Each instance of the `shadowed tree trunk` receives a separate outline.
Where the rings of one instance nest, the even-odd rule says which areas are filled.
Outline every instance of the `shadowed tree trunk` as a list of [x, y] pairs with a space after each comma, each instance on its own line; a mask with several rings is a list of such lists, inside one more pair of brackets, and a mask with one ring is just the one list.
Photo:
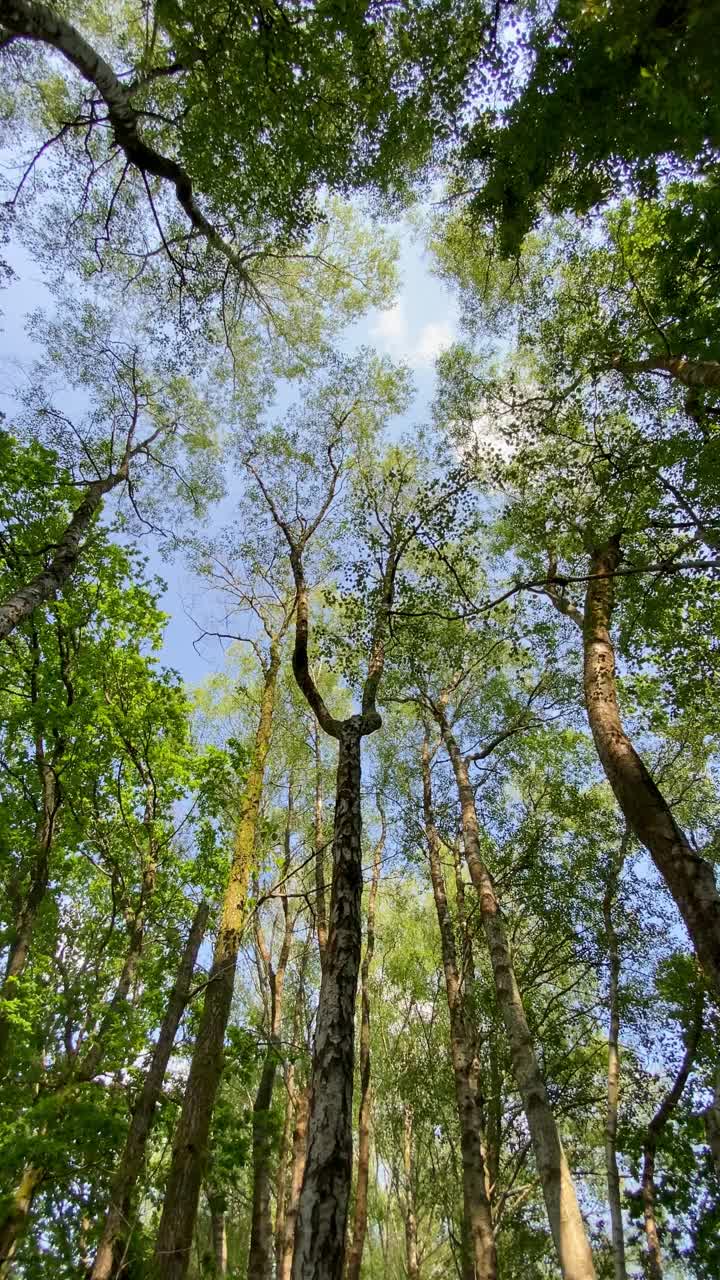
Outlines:
[[35, 1195], [45, 1177], [45, 1169], [28, 1166], [24, 1170], [9, 1207], [0, 1226], [0, 1277], [9, 1276], [11, 1263], [19, 1241], [26, 1231], [28, 1219]]
[[537, 1058], [521, 995], [518, 987], [506, 931], [492, 879], [483, 861], [474, 792], [468, 773], [468, 765], [452, 733], [442, 706], [435, 706], [434, 711], [453, 768], [460, 802], [465, 852], [471, 879], [478, 896], [483, 926], [491, 961], [498, 1004], [506, 1028], [513, 1070], [527, 1119], [550, 1226], [565, 1280], [594, 1280], [595, 1271], [587, 1233], [580, 1211], [574, 1184]]
[[493, 1280], [497, 1273], [497, 1261], [491, 1208], [488, 1196], [488, 1177], [483, 1154], [484, 1121], [479, 1074], [480, 1064], [476, 1056], [471, 1032], [465, 1018], [461, 980], [458, 968], [453, 924], [448, 905], [440, 855], [440, 841], [433, 812], [429, 745], [425, 737], [422, 750], [423, 810], [433, 892], [440, 934], [450, 1026], [451, 1053], [461, 1145], [463, 1182], [464, 1248], [463, 1280]]
[[320, 746], [320, 729], [316, 720], [313, 727], [313, 737], [315, 768], [314, 826], [315, 858], [315, 919], [321, 971], [325, 964], [328, 931], [327, 924], [327, 905], [325, 871], [325, 855], [326, 851], [324, 838], [322, 764]]
[[662, 1280], [663, 1273], [662, 1258], [656, 1212], [655, 1165], [658, 1144], [665, 1128], [681, 1096], [694, 1063], [703, 1028], [703, 997], [700, 991], [696, 1005], [694, 1018], [685, 1036], [685, 1051], [680, 1068], [671, 1088], [648, 1124], [643, 1150], [643, 1163], [641, 1184], [644, 1224], [647, 1246], [646, 1267], [649, 1280]]
[[386, 821], [384, 811], [378, 799], [378, 808], [381, 820], [381, 835], [375, 846], [372, 876], [368, 898], [367, 919], [367, 939], [361, 970], [361, 1000], [360, 1067], [361, 1094], [358, 1118], [358, 1147], [355, 1209], [351, 1247], [349, 1252], [346, 1275], [348, 1280], [359, 1280], [367, 1226], [370, 1141], [371, 1077], [370, 1042], [370, 1012], [369, 975], [374, 951], [375, 935], [375, 907], [381, 868], [381, 863], [386, 837]]
[[188, 1267], [201, 1185], [206, 1161], [209, 1129], [222, 1071], [224, 1039], [230, 1013], [239, 947], [246, 916], [247, 893], [252, 869], [266, 762], [270, 747], [275, 691], [280, 661], [279, 640], [272, 643], [263, 681], [259, 720], [241, 804], [232, 861], [205, 999], [180, 1116], [175, 1133], [171, 1163], [156, 1246], [156, 1269], [161, 1280], [183, 1280]]
[[147, 1142], [175, 1038], [188, 1000], [193, 973], [207, 922], [208, 908], [203, 902], [196, 912], [161, 1026], [156, 1045], [131, 1122], [125, 1146], [113, 1182], [110, 1205], [89, 1280], [109, 1280], [115, 1269], [114, 1258], [126, 1235], [132, 1197], [143, 1163]]
[[720, 998], [720, 899], [712, 865], [696, 853], [678, 825], [669, 806], [623, 729], [617, 698], [614, 649], [609, 631], [613, 606], [613, 576], [619, 564], [619, 538], [612, 538], [592, 554], [584, 620], [574, 619], [583, 629], [584, 651], [584, 688], [588, 719], [600, 761], [620, 807], [634, 835], [646, 847], [677, 904], [700, 961], [718, 998]]
[[625, 1245], [621, 1201], [621, 1190], [617, 1159], [617, 1131], [620, 1085], [620, 1062], [619, 1039], [620, 1022], [619, 1001], [620, 956], [618, 939], [613, 920], [613, 907], [630, 834], [626, 828], [617, 856], [611, 858], [607, 873], [607, 883], [603, 903], [604, 922], [609, 964], [609, 1016], [607, 1088], [607, 1107], [605, 1131], [605, 1152], [615, 1280], [627, 1280]]
[[[273, 966], [272, 957], [258, 921], [256, 925], [256, 940], [270, 994], [270, 1022], [267, 1049], [253, 1108], [252, 1135], [253, 1188], [251, 1218], [251, 1231], [247, 1272], [248, 1280], [272, 1280], [273, 1241], [271, 1209], [271, 1167], [273, 1144], [269, 1122], [277, 1070], [280, 1059], [282, 1003], [285, 975], [290, 952], [294, 920], [290, 919], [287, 894], [281, 894], [284, 923], [283, 934], [277, 966]], [[285, 856], [281, 876], [282, 881], [287, 876], [291, 858], [290, 844], [293, 815], [292, 780], [289, 784], [285, 840]]]

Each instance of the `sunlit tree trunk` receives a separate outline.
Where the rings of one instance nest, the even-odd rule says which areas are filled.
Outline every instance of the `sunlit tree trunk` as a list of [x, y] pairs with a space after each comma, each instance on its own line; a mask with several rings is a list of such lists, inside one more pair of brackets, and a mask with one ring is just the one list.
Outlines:
[[625, 1245], [621, 1201], [621, 1189], [617, 1158], [617, 1132], [620, 1086], [620, 1056], [619, 1041], [620, 1021], [619, 998], [620, 956], [617, 932], [613, 920], [613, 906], [616, 898], [619, 876], [624, 861], [629, 835], [626, 831], [617, 857], [612, 858], [607, 871], [607, 881], [603, 904], [604, 923], [609, 964], [609, 1013], [607, 1091], [607, 1106], [605, 1130], [605, 1152], [615, 1279], [626, 1280]]
[[[248, 1280], [272, 1280], [273, 1241], [271, 1209], [271, 1167], [273, 1144], [269, 1123], [276, 1076], [280, 1059], [282, 1004], [285, 976], [292, 938], [293, 922], [290, 917], [287, 894], [281, 896], [285, 924], [276, 968], [258, 922], [256, 929], [256, 938], [270, 995], [270, 1022], [267, 1049], [253, 1108], [252, 1135], [253, 1189], [251, 1216], [251, 1232], [247, 1272]], [[293, 816], [293, 793], [291, 781], [289, 785], [285, 841], [285, 856], [282, 877], [287, 876], [291, 858], [290, 842]]]
[[247, 894], [251, 875], [266, 763], [270, 747], [275, 691], [280, 660], [279, 647], [274, 644], [264, 675], [259, 720], [242, 800], [231, 866], [208, 984], [181, 1112], [174, 1139], [170, 1170], [156, 1246], [156, 1270], [161, 1280], [183, 1280], [188, 1268], [202, 1180], [207, 1156], [207, 1145], [211, 1119], [222, 1072], [224, 1039], [230, 1013], [238, 953], [246, 915]]
[[20, 1240], [27, 1230], [28, 1221], [35, 1195], [46, 1175], [46, 1171], [39, 1167], [27, 1166], [24, 1171], [7, 1210], [0, 1225], [0, 1277], [9, 1276], [11, 1263]]
[[711, 864], [697, 854], [678, 825], [669, 806], [623, 729], [617, 698], [614, 649], [609, 631], [613, 605], [613, 576], [619, 564], [619, 539], [612, 538], [592, 554], [583, 628], [584, 648], [584, 688], [588, 719], [599, 758], [621, 809], [632, 831], [649, 852], [677, 904], [700, 961], [716, 994], [720, 999], [720, 898]]
[[506, 1029], [514, 1075], [523, 1101], [550, 1226], [565, 1280], [593, 1280], [595, 1271], [587, 1233], [580, 1211], [574, 1184], [540, 1069], [515, 974], [509, 943], [492, 879], [483, 861], [474, 792], [468, 773], [468, 766], [449, 727], [443, 712], [438, 709], [437, 716], [456, 780], [461, 808], [465, 852], [471, 879], [478, 895], [483, 927], [488, 945], [498, 1003]]
[[211, 1230], [213, 1246], [213, 1257], [216, 1277], [223, 1278], [227, 1275], [227, 1264], [228, 1258], [227, 1243], [226, 1215], [224, 1210], [216, 1209], [211, 1211]]
[[497, 1260], [491, 1208], [488, 1195], [488, 1179], [483, 1152], [484, 1118], [481, 1101], [480, 1068], [464, 1013], [462, 985], [458, 968], [453, 924], [447, 899], [440, 855], [440, 842], [433, 811], [429, 748], [426, 738], [422, 750], [423, 810], [433, 892], [440, 934], [446, 992], [450, 1021], [451, 1052], [461, 1144], [463, 1181], [465, 1280], [493, 1280], [497, 1273]]
[[196, 912], [169, 1000], [140, 1096], [134, 1110], [125, 1146], [113, 1182], [110, 1205], [89, 1280], [109, 1280], [113, 1274], [116, 1251], [126, 1235], [132, 1197], [143, 1164], [147, 1142], [175, 1039], [189, 996], [193, 973], [207, 922], [208, 909], [203, 902]]
[[325, 872], [325, 857], [326, 853], [324, 837], [322, 765], [320, 742], [320, 729], [315, 721], [313, 738], [315, 771], [314, 819], [315, 864], [315, 920], [321, 970], [325, 967], [328, 931], [327, 920], [327, 902]]
[[367, 1226], [370, 1142], [371, 1080], [370, 1038], [370, 1006], [369, 977], [375, 945], [375, 907], [381, 868], [381, 863], [386, 837], [386, 823], [384, 810], [379, 806], [381, 821], [381, 835], [375, 846], [372, 875], [368, 898], [366, 945], [361, 970], [360, 1083], [361, 1092], [358, 1119], [358, 1148], [355, 1208], [351, 1247], [348, 1254], [347, 1271], [347, 1280], [359, 1280]]

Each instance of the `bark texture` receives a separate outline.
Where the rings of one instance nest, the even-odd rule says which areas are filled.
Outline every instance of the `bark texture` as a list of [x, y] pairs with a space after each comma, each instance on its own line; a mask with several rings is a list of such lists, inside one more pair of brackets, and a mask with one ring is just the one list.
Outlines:
[[339, 1280], [343, 1276], [346, 1224], [352, 1165], [352, 1103], [354, 1060], [354, 1016], [361, 946], [362, 861], [361, 856], [361, 717], [352, 717], [340, 726], [333, 850], [333, 879], [326, 961], [321, 982], [311, 1082], [311, 1117], [305, 1173], [299, 1204], [292, 1273], [293, 1280]]
[[454, 772], [461, 806], [465, 852], [471, 879], [478, 895], [483, 927], [489, 951], [498, 1003], [506, 1029], [514, 1075], [524, 1106], [551, 1230], [565, 1280], [594, 1280], [595, 1272], [589, 1241], [578, 1203], [574, 1184], [540, 1069], [516, 978], [508, 939], [492, 879], [483, 861], [474, 793], [468, 774], [468, 765], [441, 709], [436, 707], [436, 715]]
[[434, 817], [432, 795], [429, 746], [425, 738], [422, 751], [423, 804], [425, 831], [428, 848], [433, 893], [440, 935], [450, 1026], [451, 1052], [456, 1102], [461, 1140], [463, 1183], [464, 1247], [464, 1280], [494, 1280], [497, 1274], [497, 1260], [491, 1206], [488, 1194], [489, 1179], [483, 1154], [485, 1121], [483, 1109], [479, 1061], [463, 1005], [463, 989], [457, 959], [453, 922], [448, 904], [440, 854], [440, 840]]
[[252, 757], [243, 795], [232, 861], [205, 999], [182, 1107], [174, 1139], [171, 1165], [156, 1246], [156, 1269], [161, 1280], [182, 1280], [187, 1272], [202, 1180], [206, 1162], [209, 1128], [222, 1072], [224, 1039], [231, 1008], [238, 953], [246, 915], [247, 894], [254, 857], [256, 831], [261, 802], [266, 762], [270, 746], [275, 692], [279, 662], [279, 647], [274, 644], [264, 677], [259, 718]]
[[368, 898], [366, 945], [361, 968], [361, 1010], [360, 1047], [360, 1084], [361, 1092], [358, 1116], [358, 1150], [355, 1207], [351, 1247], [348, 1256], [346, 1280], [359, 1280], [367, 1227], [370, 1139], [371, 1084], [369, 975], [374, 952], [375, 936], [375, 908], [381, 869], [381, 863], [386, 837], [386, 819], [382, 807], [378, 804], [381, 821], [381, 835], [375, 846], [372, 875]]
[[654, 863], [667, 884], [681, 914], [700, 961], [716, 994], [720, 1000], [720, 898], [712, 865], [695, 852], [622, 726], [617, 698], [614, 650], [610, 634], [613, 600], [613, 575], [618, 566], [620, 554], [618, 538], [612, 538], [592, 554], [591, 569], [592, 577], [588, 585], [583, 628], [584, 652], [584, 688], [588, 719], [599, 758], [621, 809], [632, 831], [650, 853]]
[[140, 1097], [134, 1110], [125, 1146], [113, 1182], [110, 1205], [89, 1280], [109, 1280], [115, 1272], [115, 1256], [126, 1235], [132, 1196], [142, 1167], [148, 1137], [178, 1028], [188, 1000], [193, 973], [207, 922], [208, 908], [203, 902], [196, 912], [181, 960]]
[[626, 374], [637, 374], [645, 372], [660, 372], [669, 373], [672, 377], [691, 389], [703, 388], [710, 389], [720, 389], [720, 362], [692, 360], [682, 356], [653, 356], [640, 361], [626, 362], [618, 359], [614, 364], [615, 368]]

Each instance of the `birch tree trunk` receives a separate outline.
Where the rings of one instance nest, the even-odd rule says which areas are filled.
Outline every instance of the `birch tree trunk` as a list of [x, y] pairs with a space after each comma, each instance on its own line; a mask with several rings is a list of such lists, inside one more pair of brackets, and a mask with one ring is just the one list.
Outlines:
[[360, 1078], [361, 1093], [358, 1117], [358, 1147], [355, 1209], [351, 1247], [349, 1252], [346, 1275], [348, 1280], [359, 1280], [367, 1227], [370, 1139], [371, 1085], [369, 974], [374, 952], [375, 936], [375, 908], [383, 853], [386, 837], [386, 823], [384, 811], [378, 803], [381, 820], [381, 833], [374, 850], [373, 868], [367, 906], [367, 939], [361, 970]]
[[247, 894], [253, 861], [266, 762], [270, 747], [275, 691], [280, 658], [278, 646], [274, 643], [264, 677], [259, 720], [239, 818], [232, 861], [205, 999], [181, 1111], [174, 1139], [170, 1169], [155, 1252], [157, 1274], [161, 1280], [183, 1280], [188, 1268], [202, 1180], [207, 1156], [207, 1143], [213, 1110], [222, 1072], [224, 1039], [230, 1013], [238, 954], [246, 913]]
[[492, 879], [482, 859], [475, 800], [466, 762], [444, 716], [441, 712], [437, 717], [456, 780], [461, 808], [465, 852], [471, 879], [478, 895], [483, 927], [488, 945], [498, 1003], [506, 1029], [514, 1075], [524, 1106], [551, 1230], [565, 1280], [594, 1280], [595, 1270], [587, 1234], [578, 1203], [574, 1184], [544, 1083], [515, 975], [509, 943]]
[[352, 1167], [352, 1103], [354, 1060], [354, 1016], [362, 936], [361, 913], [362, 881], [361, 835], [361, 717], [352, 717], [340, 724], [333, 848], [333, 878], [326, 962], [322, 975], [317, 1018], [311, 1082], [311, 1116], [305, 1172], [299, 1204], [292, 1272], [293, 1280], [340, 1280], [343, 1275], [347, 1213]]
[[0, 640], [5, 639], [22, 622], [29, 618], [37, 607], [52, 598], [59, 591], [75, 569], [83, 553], [85, 539], [102, 504], [105, 494], [125, 480], [127, 475], [120, 472], [90, 484], [85, 495], [59, 539], [56, 551], [49, 565], [0, 603]]
[[113, 1273], [116, 1250], [123, 1241], [127, 1232], [131, 1200], [143, 1163], [147, 1142], [175, 1038], [188, 1000], [193, 973], [207, 922], [208, 906], [203, 902], [196, 912], [183, 953], [174, 985], [170, 995], [156, 1045], [131, 1122], [125, 1146], [113, 1182], [109, 1209], [89, 1280], [109, 1280]]
[[599, 758], [620, 807], [632, 831], [650, 853], [654, 863], [667, 884], [681, 914], [700, 961], [716, 994], [720, 1000], [720, 899], [712, 866], [695, 852], [675, 820], [670, 808], [623, 729], [617, 698], [614, 649], [609, 631], [613, 605], [613, 576], [619, 564], [619, 540], [614, 537], [593, 553], [585, 609], [583, 630], [584, 652], [584, 688], [588, 719]]
[[463, 1009], [462, 985], [458, 968], [453, 924], [448, 904], [440, 856], [440, 842], [433, 811], [429, 749], [425, 738], [422, 750], [423, 808], [433, 893], [440, 935], [450, 1026], [451, 1050], [457, 1111], [460, 1130], [463, 1180], [464, 1244], [464, 1280], [494, 1280], [497, 1274], [497, 1260], [491, 1208], [487, 1190], [489, 1181], [483, 1154], [484, 1118], [482, 1107], [479, 1073], [480, 1069]]

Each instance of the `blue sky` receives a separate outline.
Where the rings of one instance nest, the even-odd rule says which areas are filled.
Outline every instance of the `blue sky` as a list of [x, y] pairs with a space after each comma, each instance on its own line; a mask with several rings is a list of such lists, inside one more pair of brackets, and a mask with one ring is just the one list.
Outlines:
[[[400, 266], [401, 286], [393, 307], [382, 311], [373, 309], [347, 332], [342, 346], [372, 345], [380, 352], [411, 366], [417, 394], [404, 426], [423, 421], [434, 392], [434, 363], [438, 355], [450, 345], [457, 333], [458, 317], [456, 304], [448, 289], [432, 274], [429, 260], [415, 228], [405, 223], [396, 228], [401, 242]], [[143, 549], [151, 556], [151, 567], [168, 583], [161, 605], [170, 614], [162, 659], [177, 670], [193, 686], [224, 666], [219, 644], [206, 643], [199, 654], [192, 644], [198, 633], [192, 617], [200, 618], [209, 627], [216, 612], [215, 627], [221, 615], [221, 605], [208, 600], [207, 587], [190, 573], [179, 557], [169, 561], [161, 558], [150, 538]], [[12, 423], [15, 388], [36, 354], [25, 332], [26, 317], [38, 307], [52, 307], [52, 299], [42, 282], [42, 272], [22, 250], [15, 249], [10, 258], [18, 278], [0, 299], [2, 310], [2, 350], [0, 356], [0, 407]], [[223, 502], [223, 517], [227, 514], [228, 502]]]

